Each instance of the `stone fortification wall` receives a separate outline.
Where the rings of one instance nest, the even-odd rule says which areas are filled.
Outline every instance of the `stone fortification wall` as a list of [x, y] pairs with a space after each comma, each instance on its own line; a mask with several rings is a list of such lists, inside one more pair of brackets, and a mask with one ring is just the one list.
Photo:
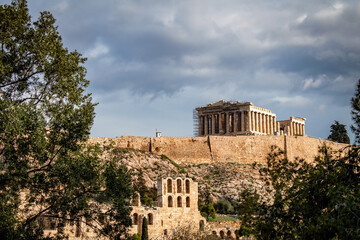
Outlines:
[[283, 149], [284, 147], [284, 136], [276, 136], [270, 135], [268, 136], [231, 136], [227, 137], [219, 136], [212, 136], [209, 138], [210, 142], [213, 161], [220, 162], [235, 162], [243, 164], [254, 163], [255, 161], [259, 163], [265, 163], [267, 155], [270, 151], [272, 145], [276, 145]]
[[151, 138], [151, 148], [153, 153], [159, 154], [163, 154], [167, 156], [171, 159], [178, 163], [184, 164], [199, 163], [205, 163], [211, 161], [211, 156], [209, 148], [208, 137], [162, 137], [158, 138]]
[[318, 154], [318, 150], [324, 143], [334, 150], [338, 150], [348, 146], [345, 144], [341, 144], [326, 140], [311, 137], [297, 136], [278, 136], [270, 135], [268, 136], [219, 136], [197, 137], [141, 137], [125, 136], [118, 138], [91, 138], [89, 142], [98, 143], [101, 145], [106, 145], [113, 143], [114, 146], [122, 148], [132, 148], [152, 152], [159, 155], [164, 154], [179, 164], [196, 164], [218, 162], [236, 162], [242, 164], [247, 164], [256, 162], [264, 164], [266, 161], [266, 157], [270, 150], [273, 144], [284, 150], [288, 158], [292, 160], [296, 157], [300, 157], [304, 158], [308, 161], [312, 161], [314, 157]]
[[289, 159], [293, 159], [296, 157], [300, 157], [304, 158], [308, 161], [310, 161], [314, 159], [314, 157], [318, 155], [319, 147], [323, 146], [324, 144], [331, 149], [331, 151], [335, 152], [345, 148], [350, 145], [346, 144], [337, 143], [332, 141], [311, 137], [291, 137], [287, 136], [285, 139], [286, 151], [287, 156]]

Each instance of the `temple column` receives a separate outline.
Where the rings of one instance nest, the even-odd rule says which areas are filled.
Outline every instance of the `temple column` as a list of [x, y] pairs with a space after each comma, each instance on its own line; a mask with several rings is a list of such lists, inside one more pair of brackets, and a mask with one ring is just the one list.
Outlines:
[[267, 134], [267, 123], [266, 120], [267, 122], [266, 116], [267, 118], [266, 114], [263, 114], [263, 133]]
[[303, 124], [303, 136], [305, 136], [305, 124]]
[[230, 116], [229, 112], [228, 113], [227, 111], [225, 116], [226, 116], [225, 120], [226, 124], [225, 122], [226, 126], [226, 128], [225, 131], [227, 135], [230, 131], [229, 132], [230, 128], [230, 117], [228, 116]]
[[198, 116], [198, 136], [201, 136], [202, 134], [202, 122], [201, 119], [202, 121], [202, 116]]
[[263, 129], [263, 133], [265, 133], [265, 135], [267, 130], [266, 127], [266, 114], [263, 113], [262, 116]]
[[258, 132], [258, 116], [257, 112], [254, 112], [254, 124], [255, 128], [254, 126], [254, 131]]
[[211, 132], [213, 136], [215, 133], [215, 116], [213, 113], [211, 116], [212, 121], [211, 119]]
[[256, 116], [254, 111], [251, 111], [252, 121], [252, 131], [256, 131], [256, 126], [255, 128], [256, 124], [255, 126], [256, 122]]
[[247, 122], [247, 131], [250, 132], [251, 130], [251, 122], [250, 111], [247, 111], [247, 119], [248, 117]]
[[300, 135], [301, 135], [300, 129], [300, 125], [301, 124], [297, 123], [297, 134]]
[[245, 116], [243, 115], [245, 115], [243, 110], [241, 113], [241, 132], [245, 132]]
[[241, 112], [240, 111], [236, 113], [237, 117], [237, 127], [236, 125], [237, 129], [237, 132], [241, 132], [242, 131], [241, 126]]
[[251, 133], [252, 127], [252, 116], [251, 111], [248, 111], [249, 121], [249, 130]]
[[272, 135], [273, 135], [273, 117], [271, 116], [269, 116], [269, 124], [270, 128], [269, 131], [270, 129], [269, 134]]
[[261, 114], [261, 132], [264, 133], [265, 131], [264, 115], [262, 112]]
[[219, 113], [219, 133], [220, 135], [223, 134], [223, 126], [222, 121], [223, 117], [222, 119], [223, 113]]
[[232, 132], [235, 133], [236, 133], [236, 121], [237, 123], [236, 117], [236, 113], [234, 112], [231, 113], [232, 119]]
[[274, 115], [273, 117], [273, 132], [274, 130], [273, 134], [275, 134], [275, 132], [278, 132], [277, 128], [276, 119]]
[[286, 131], [287, 136], [291, 136], [291, 124], [289, 124], [289, 125], [285, 127], [287, 128]]
[[234, 121], [233, 122], [233, 132], [236, 133], [238, 132], [238, 127], [237, 129], [238, 123], [238, 114], [239, 113], [235, 112], [233, 114]]
[[204, 134], [205, 136], [208, 135], [208, 128], [209, 130], [208, 121], [208, 116], [204, 116], [204, 120], [205, 124], [203, 125], [205, 125], [204, 130]]
[[270, 116], [268, 115], [266, 115], [266, 134], [269, 135], [270, 133]]

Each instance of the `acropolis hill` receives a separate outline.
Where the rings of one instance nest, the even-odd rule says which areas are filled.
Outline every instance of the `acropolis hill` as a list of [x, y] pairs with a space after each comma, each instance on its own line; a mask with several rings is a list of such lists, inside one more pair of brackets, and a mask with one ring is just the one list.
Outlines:
[[336, 151], [346, 147], [347, 145], [321, 139], [305, 136], [305, 118], [297, 117], [292, 117], [288, 120], [276, 120], [276, 114], [267, 109], [255, 106], [250, 102], [232, 102], [218, 101], [218, 102], [201, 107], [196, 108], [197, 114], [193, 116], [195, 121], [194, 128], [196, 137], [139, 137], [125, 136], [118, 138], [93, 138], [89, 141], [103, 145], [107, 145], [112, 143], [119, 148], [129, 148], [152, 152], [159, 155], [163, 154], [179, 164], [194, 164], [228, 162], [232, 162], [242, 164], [250, 164], [255, 162], [263, 164], [266, 162], [266, 157], [273, 145], [277, 146], [283, 150], [287, 158], [292, 160], [296, 157], [301, 157], [311, 162], [318, 153], [319, 147], [325, 145]]

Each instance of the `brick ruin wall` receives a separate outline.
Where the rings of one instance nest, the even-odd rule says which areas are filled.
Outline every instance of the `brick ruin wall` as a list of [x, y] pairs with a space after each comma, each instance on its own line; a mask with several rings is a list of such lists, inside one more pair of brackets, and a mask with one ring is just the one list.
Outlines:
[[255, 162], [263, 164], [266, 163], [266, 157], [273, 145], [277, 146], [284, 150], [288, 158], [292, 160], [296, 157], [304, 158], [308, 161], [312, 161], [318, 153], [319, 147], [325, 144], [334, 151], [342, 149], [349, 145], [311, 137], [299, 136], [218, 136], [196, 137], [144, 137], [126, 136], [115, 138], [92, 138], [88, 141], [92, 143], [98, 143], [101, 145], [107, 145], [111, 143], [120, 148], [130, 148], [152, 152], [159, 155], [163, 154], [179, 164], [196, 164], [218, 162], [234, 162], [242, 164], [250, 164]]

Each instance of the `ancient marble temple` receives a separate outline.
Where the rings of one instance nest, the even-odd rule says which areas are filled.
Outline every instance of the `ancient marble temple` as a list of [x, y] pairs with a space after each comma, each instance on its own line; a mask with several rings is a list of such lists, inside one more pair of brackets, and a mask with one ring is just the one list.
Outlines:
[[288, 120], [283, 120], [277, 121], [276, 114], [267, 109], [255, 106], [250, 102], [226, 102], [222, 100], [215, 103], [196, 108], [197, 114], [196, 124], [198, 136], [215, 135], [228, 135], [232, 136], [239, 135], [278, 135], [301, 136], [305, 136], [305, 118], [297, 117], [292, 117]]

